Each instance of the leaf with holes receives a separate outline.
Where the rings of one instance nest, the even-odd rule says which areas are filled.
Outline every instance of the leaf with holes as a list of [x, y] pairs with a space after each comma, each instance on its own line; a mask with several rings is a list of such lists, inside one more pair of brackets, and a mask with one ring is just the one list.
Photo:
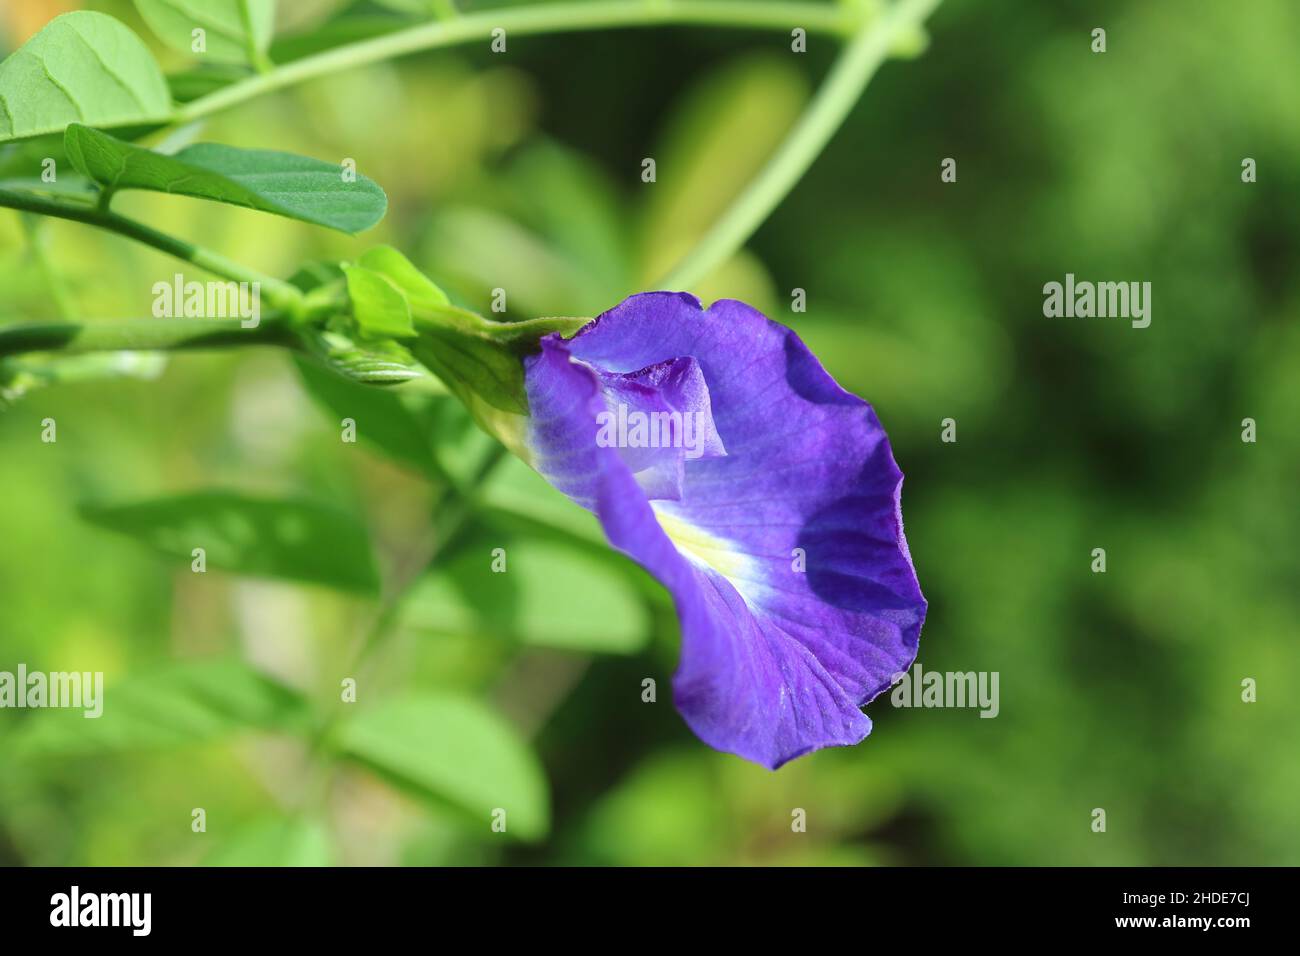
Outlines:
[[[52, 708], [33, 716], [5, 738], [6, 758], [64, 758], [121, 752], [177, 749], [253, 731], [306, 735], [312, 727], [311, 706], [301, 694], [240, 660], [229, 657], [186, 662], [125, 679], [95, 690], [88, 674], [84, 680], [81, 708]], [[84, 716], [99, 709], [99, 716], [88, 721]]]
[[374, 593], [379, 583], [365, 529], [350, 515], [321, 505], [295, 499], [261, 499], [223, 491], [203, 491], [126, 505], [81, 507], [83, 516], [92, 523], [136, 538], [164, 553], [191, 563], [194, 549], [203, 548], [206, 566], [244, 574], [323, 584], [351, 591]]

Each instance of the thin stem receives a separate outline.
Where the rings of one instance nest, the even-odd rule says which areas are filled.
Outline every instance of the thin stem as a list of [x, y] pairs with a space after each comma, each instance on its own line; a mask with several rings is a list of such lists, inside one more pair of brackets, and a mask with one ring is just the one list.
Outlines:
[[851, 111], [866, 86], [901, 35], [922, 23], [941, 0], [900, 0], [882, 18], [860, 29], [838, 58], [822, 86], [785, 141], [751, 183], [684, 258], [655, 288], [674, 290], [687, 290], [738, 250], [788, 194], [819, 155]]
[[456, 543], [476, 505], [482, 485], [507, 455], [505, 445], [493, 443], [478, 464], [468, 482], [463, 485], [449, 484], [444, 486], [436, 504], [438, 523], [436, 540], [421, 548], [395, 588], [382, 603], [371, 627], [356, 648], [348, 673], [355, 674], [390, 634], [400, 615], [403, 605], [413, 586], [434, 561]]
[[[465, 487], [449, 484], [444, 486], [435, 504], [437, 524], [434, 541], [420, 543], [391, 591], [383, 600], [370, 626], [353, 649], [345, 673], [359, 680], [363, 671], [396, 630], [408, 600], [426, 571], [457, 541], [474, 509], [479, 489], [508, 453], [503, 445], [495, 442], [478, 464], [472, 477]], [[322, 721], [313, 734], [310, 747], [313, 766], [303, 805], [304, 810], [322, 800], [329, 784], [331, 766], [325, 753], [331, 743], [331, 737], [344, 715], [337, 709]]]
[[286, 318], [279, 316], [264, 316], [256, 327], [244, 328], [239, 319], [200, 319], [190, 318], [130, 320], [119, 322], [22, 324], [0, 327], [0, 358], [30, 352], [56, 351], [67, 354], [122, 350], [135, 351], [186, 350], [257, 344], [292, 345], [296, 342]]
[[425, 548], [382, 605], [371, 627], [356, 649], [349, 673], [355, 674], [376, 649], [391, 633], [411, 589], [426, 569], [455, 543], [474, 511], [482, 485], [507, 454], [506, 446], [494, 442], [478, 464], [471, 478], [463, 486], [449, 483], [443, 488], [437, 503], [438, 526], [435, 530], [438, 538]]
[[740, 2], [733, 0], [591, 0], [471, 12], [339, 47], [280, 66], [194, 100], [176, 112], [174, 122], [189, 122], [271, 91], [291, 86], [312, 78], [421, 51], [491, 38], [494, 29], [504, 29], [508, 42], [511, 37], [560, 32], [677, 24], [692, 24], [789, 31], [797, 26], [814, 33], [849, 34], [862, 15], [829, 3], [806, 3], [771, 0]]
[[274, 309], [293, 310], [302, 297], [296, 288], [285, 282], [228, 259], [211, 250], [161, 232], [136, 221], [86, 203], [0, 188], [0, 206], [83, 223], [125, 236], [192, 264], [216, 275], [238, 282], [258, 283], [262, 294]]

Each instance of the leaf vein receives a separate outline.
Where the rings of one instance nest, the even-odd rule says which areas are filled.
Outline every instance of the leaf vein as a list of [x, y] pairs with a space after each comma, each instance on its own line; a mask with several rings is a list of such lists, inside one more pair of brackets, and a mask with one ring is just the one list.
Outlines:
[[211, 31], [228, 40], [241, 44], [245, 38], [238, 28], [228, 28], [218, 21], [206, 16], [201, 12], [196, 12], [185, 7], [173, 0], [159, 0], [160, 4], [170, 8], [180, 17], [189, 19], [199, 27]]
[[76, 29], [70, 30], [87, 49], [106, 75], [113, 79], [128, 95], [145, 115], [150, 115], [150, 111], [141, 98], [138, 92], [122, 79], [116, 72], [111, 69], [95, 47]]

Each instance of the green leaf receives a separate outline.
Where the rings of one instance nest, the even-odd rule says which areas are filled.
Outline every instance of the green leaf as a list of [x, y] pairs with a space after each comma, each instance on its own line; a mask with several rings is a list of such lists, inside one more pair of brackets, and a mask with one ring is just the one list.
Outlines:
[[118, 20], [98, 12], [80, 11], [60, 15], [0, 64], [0, 142], [58, 131], [75, 121], [102, 127], [116, 127], [168, 121], [173, 111], [170, 94], [161, 70], [141, 40]]
[[312, 158], [274, 151], [242, 149], [218, 144], [194, 144], [170, 156], [143, 148], [74, 122], [66, 129], [65, 144], [70, 160], [80, 172], [110, 190], [141, 189], [190, 196], [259, 210], [351, 233], [367, 229], [383, 217], [388, 201], [381, 187], [359, 173], [353, 182], [345, 181], [340, 166]]
[[133, 504], [110, 506], [82, 506], [82, 514], [90, 523], [131, 536], [189, 564], [193, 561], [193, 548], [204, 548], [207, 567], [245, 574], [321, 584], [368, 594], [377, 590], [378, 580], [366, 532], [356, 520], [343, 512], [308, 501], [260, 499], [213, 489]]
[[379, 5], [387, 8], [405, 13], [420, 14], [430, 14], [434, 12], [437, 6], [433, 0], [375, 0]]
[[[639, 865], [670, 866], [693, 862], [723, 860], [730, 847], [729, 829], [739, 808], [751, 805], [739, 796], [753, 794], [729, 783], [718, 762], [696, 750], [654, 752], [605, 790], [577, 826], [576, 838], [587, 851], [588, 857], [606, 865]], [[752, 789], [752, 778], [745, 780]], [[723, 797], [734, 798], [730, 804]]]
[[289, 278], [289, 282], [303, 292], [309, 292], [336, 282], [340, 285], [344, 283], [344, 276], [340, 264], [331, 260], [306, 260], [300, 264], [296, 271]]
[[[435, 438], [433, 452], [444, 474], [449, 476], [453, 484], [469, 495], [480, 485], [482, 464], [492, 456], [498, 443], [477, 424], [462, 402], [450, 394], [435, 396], [430, 410], [433, 421], [432, 434]], [[503, 465], [518, 459], [505, 455], [499, 460]]]
[[518, 458], [509, 458], [502, 461], [493, 471], [480, 490], [479, 501], [481, 511], [486, 515], [500, 514], [515, 527], [520, 519], [525, 520], [530, 531], [540, 534], [545, 528], [558, 532], [565, 537], [597, 545], [602, 552], [608, 552], [608, 544], [598, 519], [591, 513], [555, 491], [548, 481]]
[[379, 338], [392, 337], [409, 338], [415, 335], [410, 305], [404, 293], [391, 281], [380, 273], [359, 265], [348, 264], [343, 266], [355, 321], [363, 334]]
[[443, 291], [417, 268], [399, 251], [387, 245], [371, 248], [359, 258], [358, 264], [383, 275], [403, 292], [411, 307], [415, 309], [426, 309], [449, 305], [449, 299]]
[[343, 753], [367, 765], [398, 786], [437, 803], [450, 805], [469, 815], [473, 826], [487, 838], [491, 836], [494, 810], [505, 810], [505, 835], [528, 841], [540, 839], [549, 829], [549, 794], [543, 770], [531, 748], [503, 718], [473, 698], [453, 695], [425, 694], [389, 700], [357, 714], [340, 727], [335, 743]]
[[250, 729], [305, 734], [311, 726], [310, 704], [298, 693], [231, 657], [176, 665], [155, 673], [109, 683], [101, 692], [102, 715], [87, 719], [81, 709], [46, 709], [23, 722], [10, 739], [15, 757], [62, 756], [183, 747]]
[[636, 563], [611, 549], [598, 519], [560, 494], [534, 470], [518, 458], [511, 457], [502, 461], [480, 487], [477, 499], [476, 517], [481, 524], [507, 536], [526, 534], [533, 538], [553, 542], [581, 552], [600, 562], [606, 573], [618, 572], [621, 578], [636, 591], [647, 605], [671, 610], [672, 602], [668, 592]]
[[[276, 0], [135, 0], [135, 6], [149, 27], [171, 48], [219, 62], [245, 62], [261, 66], [273, 33]], [[205, 51], [199, 54], [193, 49], [195, 29], [204, 30]]]
[[[481, 525], [419, 582], [405, 607], [404, 624], [438, 633], [461, 635], [485, 634], [530, 645], [604, 654], [630, 654], [645, 649], [652, 625], [644, 600], [621, 563], [624, 559], [605, 549], [603, 553], [552, 540], [512, 535], [496, 526], [491, 530]], [[504, 561], [504, 571], [494, 572], [493, 561]]]
[[334, 865], [335, 853], [329, 833], [319, 821], [312, 819], [271, 817], [245, 826], [208, 856], [205, 862], [208, 866], [301, 867], [322, 867]]
[[367, 334], [379, 336], [411, 336], [418, 327], [418, 339], [408, 347], [418, 360], [437, 375], [452, 393], [459, 397], [482, 427], [524, 458], [527, 454], [522, 439], [527, 404], [523, 375], [523, 358], [538, 351], [540, 338], [552, 333], [573, 334], [589, 320], [562, 316], [507, 323], [490, 321], [470, 311], [451, 306], [442, 290], [397, 251], [383, 246], [367, 252], [357, 265], [344, 264], [357, 325]]
[[374, 0], [379, 5], [399, 12], [447, 20], [456, 17], [458, 12], [455, 0]]
[[300, 356], [294, 356], [297, 368], [306, 390], [338, 420], [351, 417], [356, 423], [358, 437], [422, 474], [439, 474], [440, 470], [433, 455], [425, 426], [398, 394], [388, 390], [355, 382]]

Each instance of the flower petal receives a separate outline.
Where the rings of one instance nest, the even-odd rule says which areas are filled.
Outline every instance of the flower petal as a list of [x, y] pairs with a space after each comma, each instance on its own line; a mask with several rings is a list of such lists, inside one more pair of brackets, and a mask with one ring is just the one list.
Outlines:
[[603, 447], [616, 447], [650, 499], [680, 499], [685, 460], [726, 455], [713, 421], [709, 392], [698, 363], [693, 358], [683, 357], [644, 368], [634, 373], [610, 372], [595, 368], [608, 409], [598, 417], [601, 426], [596, 439]]
[[[681, 664], [674, 680], [675, 702], [691, 728], [709, 745], [772, 767], [819, 747], [857, 743], [870, 732], [870, 720], [859, 710], [914, 661], [925, 608], [903, 534], [899, 497], [901, 478], [884, 432], [869, 405], [838, 387], [794, 333], [740, 302], [721, 300], [705, 310], [687, 294], [650, 293], [629, 298], [566, 341], [557, 335], [542, 340], [542, 352], [524, 361], [531, 422], [528, 440], [535, 467], [567, 496], [598, 515], [612, 544], [649, 569], [673, 594], [682, 626]], [[596, 416], [618, 398], [613, 374], [632, 375], [690, 358], [702, 376], [721, 454], [684, 461], [679, 496], [651, 499], [618, 449], [600, 446]]]

